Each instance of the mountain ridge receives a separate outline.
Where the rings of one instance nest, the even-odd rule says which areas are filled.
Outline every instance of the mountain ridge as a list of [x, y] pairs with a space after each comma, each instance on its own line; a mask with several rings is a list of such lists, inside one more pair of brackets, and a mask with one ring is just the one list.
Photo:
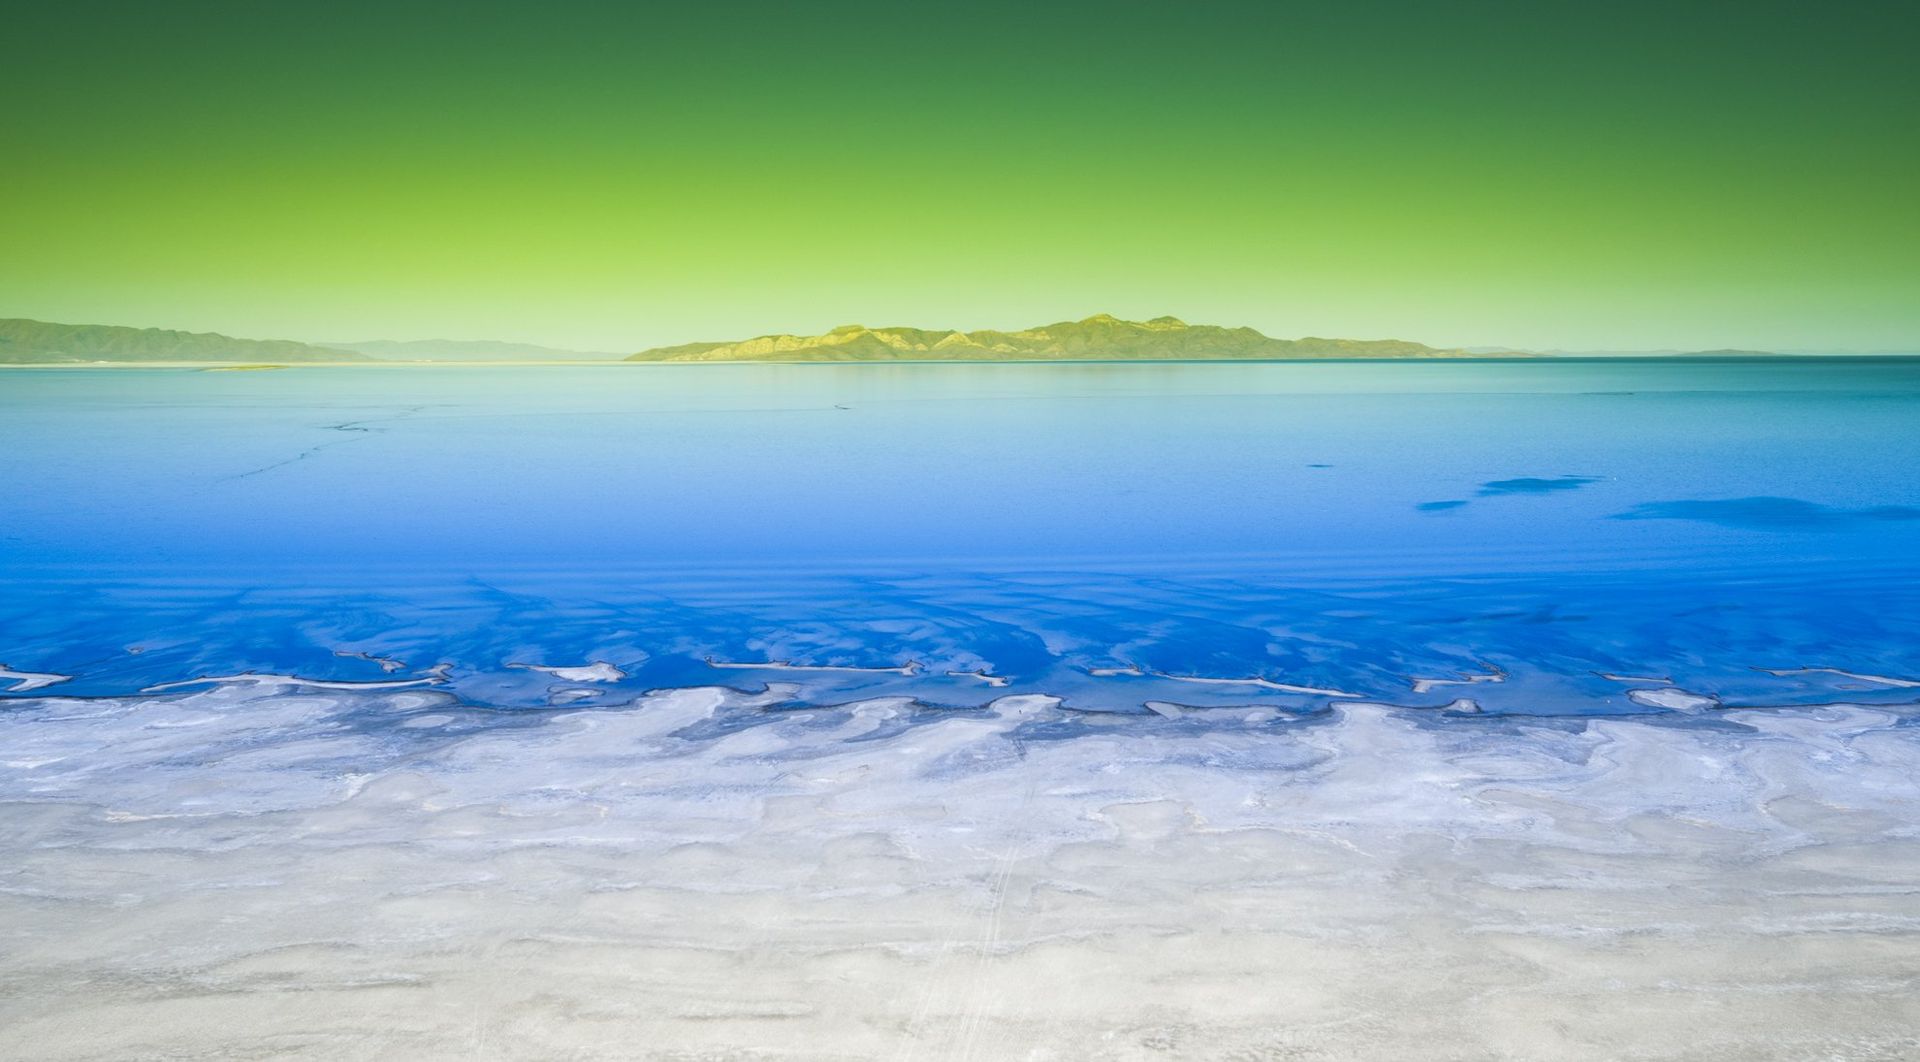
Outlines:
[[0, 364], [50, 364], [202, 362], [222, 364], [358, 362], [374, 360], [358, 352], [295, 341], [242, 339], [218, 333], [105, 325], [70, 325], [19, 318], [0, 318]]
[[777, 333], [736, 341], [700, 342], [653, 348], [627, 357], [627, 361], [668, 362], [766, 361], [1049, 360], [1241, 360], [1337, 358], [1463, 358], [1487, 356], [1456, 348], [1436, 348], [1408, 340], [1362, 340], [1321, 338], [1276, 339], [1245, 326], [1192, 325], [1171, 315], [1131, 322], [1105, 313], [1074, 321], [1065, 321], [1012, 331], [937, 329], [896, 326], [874, 328], [856, 324], [842, 325], [816, 336]]

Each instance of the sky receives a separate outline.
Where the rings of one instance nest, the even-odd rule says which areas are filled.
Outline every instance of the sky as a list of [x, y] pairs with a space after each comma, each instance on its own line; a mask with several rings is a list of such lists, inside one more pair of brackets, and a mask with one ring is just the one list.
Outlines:
[[1539, 348], [1920, 350], [1920, 8], [1894, 3], [1037, 3], [233, 3], [65, 2], [12, 6], [0, 79], [0, 315], [314, 340], [489, 338], [606, 351], [851, 324], [1010, 328], [1104, 313], [1256, 327], [1278, 337], [1310, 335]]

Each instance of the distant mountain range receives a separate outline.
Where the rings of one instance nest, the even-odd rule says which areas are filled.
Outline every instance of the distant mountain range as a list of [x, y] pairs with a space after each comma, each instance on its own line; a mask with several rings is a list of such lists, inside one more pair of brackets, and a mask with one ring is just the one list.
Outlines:
[[1307, 338], [1292, 340], [1271, 338], [1251, 328], [1192, 325], [1170, 316], [1137, 323], [1102, 314], [1078, 321], [1057, 323], [1016, 331], [971, 331], [846, 325], [817, 336], [773, 334], [740, 341], [692, 343], [651, 349], [632, 355], [627, 361], [666, 362], [773, 361], [808, 362], [923, 360], [1207, 360], [1321, 358], [1431, 358], [1484, 356], [1457, 349], [1440, 349], [1409, 341]]
[[358, 352], [381, 360], [475, 362], [557, 361], [617, 360], [623, 356], [617, 353], [580, 351], [529, 344], [487, 340], [436, 340], [410, 341], [375, 340], [346, 343], [328, 343], [330, 347]]
[[216, 363], [270, 363], [363, 362], [372, 360], [359, 352], [286, 340], [250, 340], [209, 333], [99, 325], [66, 325], [23, 319], [0, 319], [0, 364], [125, 363], [203, 362]]
[[1472, 347], [1467, 350], [1478, 356], [1521, 356], [1579, 358], [1712, 357], [1741, 358], [1781, 356], [1784, 352], [1729, 348], [1706, 350], [1657, 349], [1653, 350], [1582, 350], [1554, 349], [1527, 351], [1506, 347]]
[[488, 340], [366, 341], [316, 344], [287, 340], [241, 339], [220, 334], [119, 326], [58, 324], [25, 319], [0, 319], [0, 364], [165, 364], [255, 365], [396, 362], [445, 362], [456, 363], [594, 361], [663, 362], [829, 362], [926, 361], [1402, 359], [1421, 358], [1629, 356], [1768, 357], [1765, 351], [1528, 351], [1501, 347], [1437, 348], [1405, 340], [1276, 339], [1251, 328], [1196, 325], [1165, 316], [1138, 323], [1101, 315], [1014, 331], [969, 331], [845, 325], [821, 335], [770, 334], [740, 341], [702, 342], [655, 348], [628, 356]]

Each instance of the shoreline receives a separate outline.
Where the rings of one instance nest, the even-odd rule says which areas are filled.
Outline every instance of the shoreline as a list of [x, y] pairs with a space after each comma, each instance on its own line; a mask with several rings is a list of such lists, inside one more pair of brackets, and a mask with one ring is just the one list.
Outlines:
[[956, 365], [979, 366], [1032, 365], [1241, 365], [1417, 363], [1553, 363], [1557, 364], [1672, 363], [1710, 363], [1717, 364], [1799, 362], [1846, 363], [1920, 361], [1920, 353], [1894, 354], [1780, 354], [1731, 356], [1701, 355], [1479, 355], [1467, 356], [1244, 358], [1170, 359], [1154, 358], [856, 359], [657, 360], [641, 361], [622, 359], [514, 361], [405, 361], [391, 360], [268, 363], [156, 361], [122, 362], [0, 362], [0, 370], [89, 370], [172, 369], [206, 371], [260, 371], [309, 368], [350, 369], [409, 368], [483, 369], [500, 368], [747, 366], [851, 366]]

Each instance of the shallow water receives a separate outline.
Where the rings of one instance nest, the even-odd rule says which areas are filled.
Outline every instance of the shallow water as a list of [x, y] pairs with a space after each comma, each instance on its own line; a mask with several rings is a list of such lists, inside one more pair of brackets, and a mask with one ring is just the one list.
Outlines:
[[924, 695], [940, 703], [982, 703], [983, 683], [945, 674], [986, 669], [1020, 691], [1065, 694], [1074, 705], [1112, 710], [1218, 692], [1130, 675], [1089, 682], [1092, 668], [1274, 681], [1397, 700], [1418, 680], [1503, 671], [1512, 682], [1461, 687], [1504, 711], [1622, 711], [1622, 691], [1592, 673], [1668, 675], [1726, 696], [1776, 698], [1810, 684], [1747, 670], [1827, 665], [1870, 674], [1914, 674], [1916, 542], [1920, 535], [1920, 360], [1818, 360], [1205, 365], [405, 367], [248, 372], [27, 370], [0, 377], [0, 474], [13, 486], [1, 550], [0, 663], [75, 676], [63, 693], [122, 693], [165, 681], [250, 670], [350, 681], [389, 674], [355, 652], [404, 662], [404, 675], [445, 662], [453, 688], [494, 704], [539, 704], [552, 676], [502, 665], [614, 663], [635, 688], [797, 676], [713, 672], [705, 660], [885, 668], [922, 665], [910, 682], [803, 675], [812, 684]]
[[0, 1021], [20, 1057], [219, 1056], [1140, 1058], [1906, 1058], [1920, 1048], [1920, 741], [1920, 360], [1773, 360], [1246, 365], [387, 367], [256, 372], [9, 370], [0, 375], [0, 666]]

